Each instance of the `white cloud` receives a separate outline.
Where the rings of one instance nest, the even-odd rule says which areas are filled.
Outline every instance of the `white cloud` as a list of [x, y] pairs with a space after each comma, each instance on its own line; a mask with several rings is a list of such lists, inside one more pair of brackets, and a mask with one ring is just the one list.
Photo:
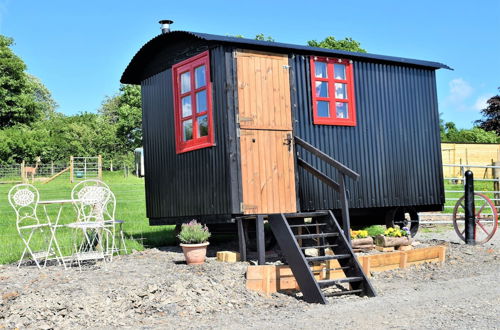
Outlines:
[[487, 107], [487, 101], [494, 95], [490, 94], [484, 94], [486, 95], [479, 96], [476, 100], [473, 106], [473, 109], [477, 111], [480, 111]]
[[461, 78], [457, 78], [450, 81], [449, 85], [450, 89], [450, 93], [448, 97], [448, 102], [457, 104], [461, 103], [470, 97], [473, 91], [473, 89], [468, 82]]

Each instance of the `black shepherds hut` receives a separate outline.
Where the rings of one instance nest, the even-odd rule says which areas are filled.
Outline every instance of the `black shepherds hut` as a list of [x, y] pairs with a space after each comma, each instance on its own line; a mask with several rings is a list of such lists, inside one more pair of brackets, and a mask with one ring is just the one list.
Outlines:
[[[167, 26], [161, 34], [146, 43], [133, 58], [120, 79], [122, 83], [142, 85], [143, 135], [147, 214], [151, 225], [178, 224], [194, 218], [206, 223], [238, 223], [241, 249], [242, 218], [257, 219], [259, 262], [263, 262], [262, 221], [267, 215], [273, 231], [308, 301], [326, 302], [313, 277], [304, 265], [308, 262], [326, 260], [327, 256], [303, 257], [300, 245], [317, 244], [322, 248], [331, 246], [344, 268], [353, 292], [375, 295], [356, 261], [348, 244], [349, 235], [343, 235], [334, 215], [342, 214], [344, 232], [349, 229], [349, 215], [366, 223], [404, 224], [410, 219], [413, 233], [418, 228], [418, 211], [442, 210], [444, 196], [435, 70], [448, 66], [439, 63], [395, 57], [335, 50], [182, 31], [170, 32]], [[319, 231], [319, 226], [328, 226], [328, 230]]]

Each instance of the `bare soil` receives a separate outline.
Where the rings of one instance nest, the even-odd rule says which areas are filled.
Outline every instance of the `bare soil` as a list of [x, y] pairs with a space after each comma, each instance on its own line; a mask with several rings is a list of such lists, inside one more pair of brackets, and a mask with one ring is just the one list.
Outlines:
[[[449, 227], [437, 227], [420, 232], [416, 238], [424, 245], [444, 244], [448, 245], [446, 262], [442, 265], [428, 264], [374, 274], [372, 281], [379, 295], [374, 298], [347, 296], [330, 299], [328, 305], [305, 304], [297, 295], [280, 293], [267, 297], [245, 289], [245, 274], [247, 263], [221, 263], [210, 257], [203, 266], [186, 266], [179, 248], [152, 249], [115, 258], [112, 263], [85, 266], [81, 272], [76, 268], [65, 270], [58, 266], [52, 266], [40, 271], [36, 267], [9, 265], [0, 266], [0, 327], [39, 328], [44, 329], [59, 328], [117, 327], [230, 329], [245, 328], [299, 328], [398, 329], [402, 328], [431, 329], [473, 328], [478, 329], [500, 329], [500, 289], [498, 281], [500, 271], [499, 234], [484, 246], [467, 246], [458, 241]], [[220, 247], [212, 247], [211, 255]]]

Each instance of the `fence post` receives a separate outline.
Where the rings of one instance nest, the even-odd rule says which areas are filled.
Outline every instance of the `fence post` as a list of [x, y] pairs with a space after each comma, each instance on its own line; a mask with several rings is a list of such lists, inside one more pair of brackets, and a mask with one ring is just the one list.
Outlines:
[[475, 245], [475, 229], [476, 231], [475, 222], [475, 212], [474, 197], [474, 193], [473, 172], [468, 169], [465, 173], [465, 195], [464, 199], [465, 205], [465, 238], [466, 244], [470, 244]]
[[73, 183], [74, 181], [74, 157], [72, 156], [70, 156], [70, 183]]
[[25, 165], [25, 161], [23, 160], [21, 164], [21, 179], [23, 183], [26, 183], [26, 176]]
[[[494, 202], [495, 206], [499, 206], [500, 205], [500, 201], [497, 199], [500, 199], [500, 192], [499, 194], [500, 188], [500, 182], [498, 181], [493, 181], [494, 198]], [[496, 167], [492, 168], [492, 176], [494, 180], [500, 180], [500, 169]], [[494, 166], [500, 166], [500, 162], [496, 161], [498, 162], [493, 161], [492, 164]]]
[[100, 155], [98, 155], [98, 179], [101, 180], [102, 180], [102, 156]]
[[51, 176], [55, 175], [54, 174], [54, 163], [55, 162], [51, 161]]
[[110, 163], [110, 172], [113, 172], [113, 161], [111, 158]]

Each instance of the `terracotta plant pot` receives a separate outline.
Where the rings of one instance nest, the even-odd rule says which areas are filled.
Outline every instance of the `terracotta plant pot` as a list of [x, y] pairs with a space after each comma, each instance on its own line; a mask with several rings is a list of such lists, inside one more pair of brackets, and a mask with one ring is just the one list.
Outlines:
[[406, 246], [411, 244], [413, 240], [409, 237], [389, 237], [381, 235], [379, 235], [375, 238], [375, 242], [377, 246], [385, 247]]
[[209, 241], [204, 243], [196, 244], [187, 244], [181, 243], [180, 246], [182, 247], [185, 258], [188, 265], [202, 264], [205, 262], [207, 247], [209, 245]]

